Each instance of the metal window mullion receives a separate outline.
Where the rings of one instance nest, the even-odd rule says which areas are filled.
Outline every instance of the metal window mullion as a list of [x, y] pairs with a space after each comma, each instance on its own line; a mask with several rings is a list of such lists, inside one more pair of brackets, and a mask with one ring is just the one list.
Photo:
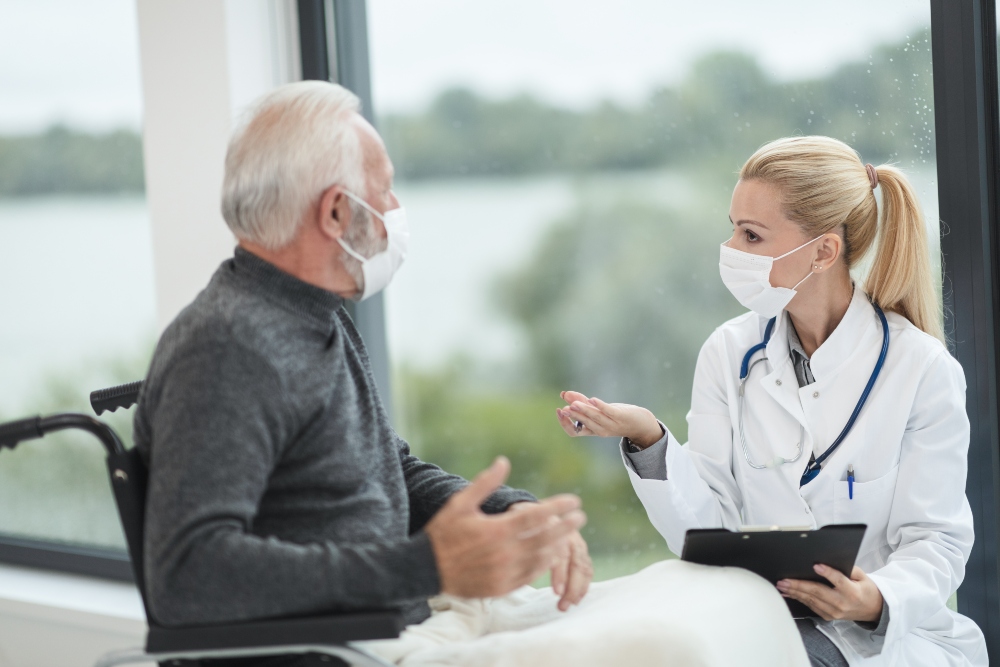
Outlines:
[[331, 74], [329, 66], [325, 9], [323, 0], [297, 0], [297, 10], [299, 26], [299, 44], [301, 60], [301, 71], [303, 80], [330, 80]]
[[[361, 101], [362, 115], [374, 126], [375, 120], [372, 103], [366, 6], [364, 0], [298, 0], [303, 79], [334, 80], [355, 93]], [[391, 418], [393, 413], [390, 380], [390, 368], [386, 327], [384, 293], [379, 293], [363, 302], [348, 304], [348, 309], [365, 343], [376, 384], [387, 412]], [[330, 71], [332, 62], [337, 71]], [[332, 23], [333, 35], [328, 32]], [[333, 16], [328, 15], [332, 6]]]
[[996, 328], [998, 315], [996, 206], [997, 148], [997, 70], [995, 0], [931, 0], [933, 67], [939, 203], [941, 222], [946, 325], [951, 350], [964, 368], [968, 384], [967, 403], [971, 429], [967, 491], [975, 522], [976, 539], [958, 598], [959, 610], [980, 624], [991, 653], [1000, 656], [1000, 563], [997, 558], [998, 516], [998, 491], [1000, 487], [1000, 451], [998, 445], [997, 339]]

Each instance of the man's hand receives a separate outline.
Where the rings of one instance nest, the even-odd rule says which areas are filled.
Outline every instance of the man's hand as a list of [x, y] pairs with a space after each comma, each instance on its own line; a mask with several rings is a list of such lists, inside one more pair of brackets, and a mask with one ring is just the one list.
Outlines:
[[[550, 573], [553, 591], [560, 596], [558, 607], [560, 611], [566, 611], [572, 606], [578, 604], [586, 594], [593, 577], [593, 568], [586, 542], [577, 530], [565, 543]], [[509, 512], [522, 511], [530, 507], [535, 503], [519, 502], [508, 507]]]
[[478, 475], [469, 486], [453, 495], [425, 527], [434, 552], [441, 581], [442, 592], [462, 597], [499, 597], [529, 583], [554, 566], [570, 540], [586, 522], [579, 498], [572, 495], [561, 495], [546, 499], [517, 511], [491, 516], [482, 512], [480, 506], [505, 481], [510, 470], [510, 462], [500, 456], [489, 468]]
[[845, 577], [841, 572], [825, 565], [818, 564], [814, 566], [815, 571], [833, 584], [833, 589], [821, 583], [798, 580], [782, 580], [777, 583], [777, 587], [783, 596], [792, 598], [803, 603], [826, 620], [846, 620], [868, 622], [878, 622], [882, 614], [883, 598], [877, 586], [859, 567], [854, 567], [850, 578]]

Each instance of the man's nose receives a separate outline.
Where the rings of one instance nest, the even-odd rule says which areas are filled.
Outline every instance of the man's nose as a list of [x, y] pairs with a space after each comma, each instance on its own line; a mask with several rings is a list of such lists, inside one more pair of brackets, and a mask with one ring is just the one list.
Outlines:
[[388, 210], [392, 210], [400, 207], [399, 201], [394, 191], [390, 190], [389, 195], [389, 203], [390, 205]]

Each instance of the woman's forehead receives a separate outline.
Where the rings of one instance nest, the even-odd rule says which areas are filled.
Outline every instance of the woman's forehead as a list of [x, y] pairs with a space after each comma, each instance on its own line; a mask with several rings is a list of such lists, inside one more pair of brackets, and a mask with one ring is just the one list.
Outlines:
[[736, 225], [750, 224], [759, 227], [774, 230], [793, 224], [785, 215], [781, 205], [780, 193], [777, 187], [771, 184], [755, 180], [746, 181], [740, 180], [734, 189], [730, 211], [730, 220]]

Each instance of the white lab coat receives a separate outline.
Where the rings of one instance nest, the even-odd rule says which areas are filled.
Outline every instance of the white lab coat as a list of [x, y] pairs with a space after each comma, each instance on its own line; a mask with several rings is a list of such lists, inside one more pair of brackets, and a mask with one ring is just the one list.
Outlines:
[[[962, 368], [941, 343], [895, 313], [887, 313], [891, 340], [885, 365], [853, 429], [813, 482], [799, 488], [799, 479], [817, 439], [822, 451], [837, 438], [855, 407], [878, 358], [883, 338], [878, 316], [862, 291], [858, 288], [841, 323], [809, 360], [817, 382], [799, 389], [787, 345], [787, 316], [780, 316], [766, 349], [769, 363], [758, 364], [747, 384], [744, 415], [745, 431], [752, 458], [757, 465], [778, 456], [792, 458], [804, 428], [803, 456], [798, 462], [764, 470], [751, 469], [744, 456], [738, 435], [737, 408], [739, 364], [748, 349], [762, 340], [767, 320], [751, 312], [721, 325], [703, 345], [696, 367], [689, 423], [689, 442], [683, 447], [667, 433], [666, 480], [640, 479], [624, 456], [630, 479], [652, 522], [674, 552], [680, 554], [687, 529], [749, 525], [806, 525], [814, 527], [837, 523], [865, 523], [868, 527], [856, 562], [877, 585], [891, 612], [883, 646], [851, 621], [819, 622], [820, 629], [837, 645], [851, 665], [959, 666], [988, 664], [984, 635], [970, 619], [947, 609], [946, 602], [961, 583], [974, 537], [971, 511], [965, 492], [970, 427], [965, 409], [965, 381]], [[855, 470], [854, 499], [848, 499], [847, 465]]]

